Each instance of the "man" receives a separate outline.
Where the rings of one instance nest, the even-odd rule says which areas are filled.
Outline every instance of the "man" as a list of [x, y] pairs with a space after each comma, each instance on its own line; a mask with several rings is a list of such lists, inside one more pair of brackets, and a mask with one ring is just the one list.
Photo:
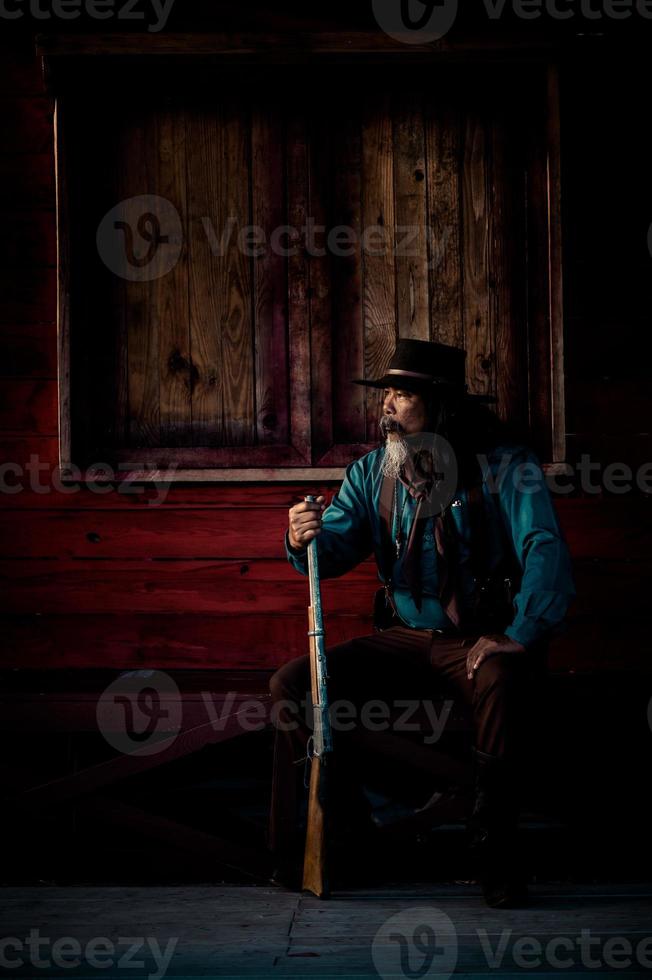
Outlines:
[[[340, 576], [374, 552], [383, 586], [376, 598], [374, 633], [326, 649], [330, 703], [343, 698], [358, 706], [371, 699], [400, 699], [429, 689], [434, 678], [451, 686], [472, 709], [475, 729], [475, 798], [469, 826], [485, 901], [493, 907], [514, 907], [528, 903], [527, 886], [515, 848], [518, 814], [517, 779], [528, 753], [521, 737], [528, 706], [528, 686], [541, 677], [549, 639], [562, 622], [574, 590], [569, 556], [537, 458], [481, 401], [495, 399], [467, 394], [465, 382], [465, 351], [443, 344], [400, 339], [387, 372], [382, 378], [355, 382], [384, 389], [380, 447], [347, 466], [343, 484], [327, 508], [323, 497], [291, 507], [285, 542], [288, 559], [299, 572], [307, 574], [307, 544], [316, 537], [321, 578]], [[308, 655], [281, 666], [269, 683], [278, 710], [269, 844], [280, 855], [292, 830], [294, 803], [289, 775], [304, 756], [311, 720], [301, 718], [297, 707], [311, 698]], [[347, 769], [348, 752], [337, 751], [337, 731], [334, 725], [334, 757], [338, 800], [363, 813], [365, 800], [354, 774]]]

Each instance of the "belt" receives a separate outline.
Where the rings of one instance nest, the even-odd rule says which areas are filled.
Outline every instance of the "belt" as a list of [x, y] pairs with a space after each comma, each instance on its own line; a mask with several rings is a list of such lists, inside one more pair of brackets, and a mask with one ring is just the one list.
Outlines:
[[432, 633], [448, 637], [449, 636], [459, 636], [463, 635], [459, 628], [455, 626], [440, 628], [436, 628], [431, 630]]
[[444, 637], [463, 636], [464, 634], [459, 628], [453, 625], [449, 627], [439, 628], [433, 628], [415, 627], [408, 624], [398, 617], [394, 616], [391, 625], [401, 626], [415, 631], [428, 632], [434, 635], [439, 635]]

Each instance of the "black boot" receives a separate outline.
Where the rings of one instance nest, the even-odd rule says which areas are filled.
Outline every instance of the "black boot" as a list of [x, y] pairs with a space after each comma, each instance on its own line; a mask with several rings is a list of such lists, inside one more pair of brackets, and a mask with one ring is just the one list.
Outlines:
[[272, 873], [269, 880], [274, 884], [282, 886], [292, 891], [302, 891], [303, 863], [305, 844], [305, 828], [302, 828], [291, 837], [288, 834], [282, 842], [278, 842], [275, 848], [270, 850]]
[[475, 864], [486, 905], [497, 908], [514, 908], [527, 906], [529, 902], [527, 877], [523, 871], [518, 849], [518, 827], [519, 805], [515, 774], [503, 759], [474, 749], [475, 769], [475, 795], [473, 811], [468, 823], [470, 838], [469, 850]]

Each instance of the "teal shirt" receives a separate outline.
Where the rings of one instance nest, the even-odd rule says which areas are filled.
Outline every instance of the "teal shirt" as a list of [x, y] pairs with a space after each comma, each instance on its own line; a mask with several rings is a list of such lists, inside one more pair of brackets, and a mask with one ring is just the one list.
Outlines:
[[[538, 458], [527, 446], [499, 446], [488, 455], [478, 457], [483, 473], [483, 500], [487, 517], [491, 569], [504, 558], [505, 547], [511, 548], [522, 573], [514, 603], [515, 615], [505, 634], [528, 648], [560, 625], [575, 592], [570, 557]], [[321, 578], [340, 577], [372, 554], [376, 555], [379, 581], [383, 582], [379, 512], [384, 447], [374, 450], [348, 465], [342, 485], [322, 515], [322, 532], [316, 537]], [[440, 628], [451, 624], [436, 596], [439, 592], [437, 555], [431, 517], [425, 528], [422, 549], [423, 598], [421, 612], [416, 608], [402, 573], [402, 558], [393, 566], [394, 596], [400, 618], [414, 628]], [[470, 563], [470, 529], [467, 492], [463, 490], [452, 500], [451, 511], [458, 534], [462, 600], [473, 593], [474, 584]], [[398, 481], [397, 515], [407, 495], [402, 522], [403, 535], [408, 535], [417, 502]], [[301, 574], [307, 574], [307, 549], [292, 550], [286, 531], [285, 544], [288, 559]]]

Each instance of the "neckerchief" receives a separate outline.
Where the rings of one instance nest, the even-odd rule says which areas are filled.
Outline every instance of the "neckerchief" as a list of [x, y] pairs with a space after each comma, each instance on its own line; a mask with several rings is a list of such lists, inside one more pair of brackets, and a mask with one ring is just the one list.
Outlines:
[[[433, 485], [433, 460], [430, 450], [421, 450], [408, 457], [398, 478], [417, 503], [404, 553], [403, 572], [417, 610], [421, 612], [422, 602], [421, 558], [423, 534], [430, 515], [430, 495]], [[434, 521], [434, 534], [438, 557], [438, 566], [440, 587], [439, 598], [447, 615], [457, 627], [460, 622], [460, 616], [456, 585], [457, 554], [456, 533], [449, 507], [442, 514], [438, 514]], [[385, 476], [381, 490], [379, 513], [380, 519], [382, 552], [385, 563], [385, 581], [391, 584], [391, 572], [396, 555], [392, 535], [392, 519], [396, 481]]]

